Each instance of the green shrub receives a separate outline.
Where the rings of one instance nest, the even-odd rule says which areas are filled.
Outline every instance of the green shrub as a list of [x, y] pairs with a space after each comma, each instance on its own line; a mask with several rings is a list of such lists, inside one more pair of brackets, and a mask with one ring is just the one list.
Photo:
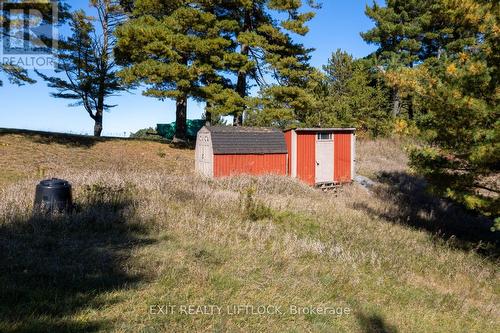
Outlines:
[[160, 140], [163, 138], [162, 137], [154, 128], [150, 127], [148, 128], [141, 129], [134, 133], [130, 133], [130, 138], [143, 139], [147, 139]]
[[265, 219], [269, 219], [274, 217], [274, 213], [272, 209], [267, 205], [261, 201], [255, 198], [256, 188], [254, 184], [253, 184], [240, 193], [240, 205], [242, 210], [242, 214], [243, 220], [247, 220], [256, 221]]

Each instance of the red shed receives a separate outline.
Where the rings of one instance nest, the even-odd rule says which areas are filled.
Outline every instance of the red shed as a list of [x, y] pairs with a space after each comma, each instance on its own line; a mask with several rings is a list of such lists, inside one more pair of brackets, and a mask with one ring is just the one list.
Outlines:
[[287, 148], [283, 133], [279, 130], [268, 128], [221, 126], [217, 126], [209, 127], [205, 126], [198, 132], [197, 136], [195, 158], [195, 169], [200, 173], [209, 177], [221, 177], [242, 174], [257, 175], [270, 174], [287, 175]]
[[351, 182], [354, 178], [355, 154], [355, 128], [299, 128], [285, 131], [285, 136], [287, 147], [289, 152], [288, 159], [288, 174], [301, 180], [311, 185], [331, 184]]

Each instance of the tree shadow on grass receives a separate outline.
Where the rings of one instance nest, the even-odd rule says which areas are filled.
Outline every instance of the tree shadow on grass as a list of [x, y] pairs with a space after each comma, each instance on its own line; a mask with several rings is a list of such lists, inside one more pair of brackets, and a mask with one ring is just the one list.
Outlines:
[[353, 207], [367, 212], [373, 216], [379, 217], [392, 222], [405, 225], [430, 232], [435, 241], [445, 241], [453, 247], [465, 250], [474, 250], [478, 253], [492, 260], [500, 259], [500, 233], [491, 231], [492, 221], [482, 216], [475, 216], [468, 212], [462, 207], [449, 201], [432, 196], [426, 190], [426, 184], [423, 179], [401, 172], [381, 173], [378, 178], [382, 185], [374, 188], [373, 194], [384, 202], [391, 203], [382, 207], [367, 203], [355, 202]]
[[[87, 200], [78, 210], [67, 216], [46, 216], [40, 215], [27, 218], [20, 217], [0, 222], [0, 285], [2, 290], [0, 294], [0, 332], [88, 332], [105, 330], [113, 324], [92, 313], [99, 313], [100, 309], [113, 303], [113, 298], [105, 293], [131, 287], [144, 277], [140, 275], [128, 272], [125, 268], [131, 252], [134, 248], [151, 244], [152, 240], [145, 237], [143, 229], [138, 221], [133, 220], [132, 202], [123, 193], [118, 196]], [[85, 319], [80, 315], [86, 312]]]
[[86, 135], [72, 134], [51, 132], [17, 129], [0, 128], [0, 136], [14, 134], [21, 135], [34, 143], [41, 144], [56, 144], [63, 145], [70, 148], [90, 148], [100, 142], [113, 141], [141, 141], [156, 142], [162, 144], [168, 145], [170, 148], [182, 150], [194, 150], [196, 142], [192, 141], [180, 142], [176, 143], [168, 141], [164, 139], [150, 138], [137, 138], [115, 137], [107, 137], [105, 136], [97, 137]]
[[196, 145], [196, 141], [188, 141], [184, 142], [168, 142], [169, 147], [174, 149], [185, 150], [194, 150]]
[[70, 134], [49, 132], [28, 130], [20, 129], [4, 129], [0, 128], [0, 136], [5, 135], [14, 134], [21, 135], [35, 143], [44, 144], [58, 144], [74, 148], [89, 148], [93, 146], [97, 143], [101, 141], [105, 141], [105, 138], [98, 138], [86, 135]]
[[365, 333], [397, 333], [397, 329], [393, 326], [386, 323], [384, 319], [380, 316], [375, 314], [370, 315], [366, 315], [363, 313], [358, 313], [358, 321], [361, 327], [361, 331]]

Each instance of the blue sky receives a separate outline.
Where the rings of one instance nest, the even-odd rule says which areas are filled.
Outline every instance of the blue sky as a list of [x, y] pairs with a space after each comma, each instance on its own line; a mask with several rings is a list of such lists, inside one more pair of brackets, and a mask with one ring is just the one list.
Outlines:
[[[2, 77], [4, 84], [0, 89], [0, 127], [17, 128], [85, 134], [92, 133], [93, 129], [93, 121], [81, 107], [70, 107], [68, 100], [56, 99], [49, 96], [50, 90], [43, 81], [39, 80], [36, 84], [18, 87], [10, 84]], [[308, 47], [315, 48], [311, 61], [313, 65], [319, 67], [326, 63], [332, 52], [339, 48], [347, 51], [357, 58], [365, 56], [375, 50], [374, 45], [367, 45], [358, 34], [369, 29], [374, 25], [364, 14], [365, 4], [371, 4], [373, 0], [323, 0], [323, 7], [318, 11], [316, 16], [310, 23], [310, 33], [305, 37], [299, 40]], [[120, 136], [126, 135], [141, 128], [150, 127], [155, 127], [157, 123], [168, 123], [175, 120], [175, 104], [172, 100], [161, 101], [141, 95], [141, 89], [132, 93], [126, 93], [110, 99], [110, 104], [118, 104], [111, 111], [105, 113], [103, 135]], [[188, 119], [200, 118], [203, 111], [203, 104], [190, 101], [188, 105]], [[87, 8], [87, 1], [83, 0], [67, 1], [74, 8]]]

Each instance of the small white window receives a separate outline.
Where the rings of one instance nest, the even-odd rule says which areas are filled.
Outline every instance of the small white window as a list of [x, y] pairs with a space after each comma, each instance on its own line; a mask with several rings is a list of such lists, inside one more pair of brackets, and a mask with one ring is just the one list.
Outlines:
[[317, 136], [318, 141], [331, 141], [332, 139], [332, 133], [318, 133]]

